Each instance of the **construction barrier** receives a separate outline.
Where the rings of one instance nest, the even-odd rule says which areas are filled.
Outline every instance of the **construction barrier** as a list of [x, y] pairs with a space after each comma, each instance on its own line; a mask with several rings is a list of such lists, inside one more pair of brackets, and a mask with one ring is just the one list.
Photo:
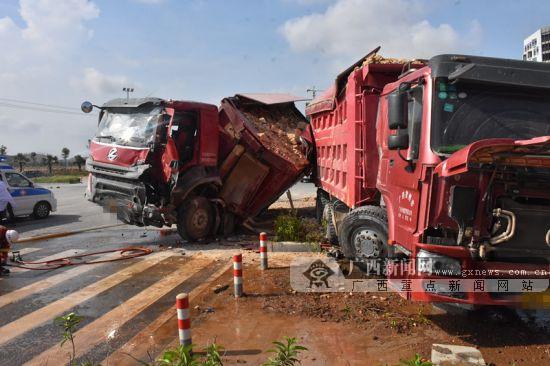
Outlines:
[[234, 281], [234, 296], [237, 297], [241, 297], [243, 294], [243, 288], [242, 265], [242, 254], [238, 254], [233, 256]]
[[260, 267], [263, 271], [264, 270], [268, 269], [268, 264], [267, 243], [267, 235], [265, 232], [261, 232], [259, 237], [260, 241], [260, 249], [259, 247], [260, 255]]
[[179, 340], [181, 345], [187, 346], [192, 344], [190, 320], [189, 302], [189, 298], [187, 293], [182, 293], [177, 295], [176, 300], [177, 317], [178, 321]]

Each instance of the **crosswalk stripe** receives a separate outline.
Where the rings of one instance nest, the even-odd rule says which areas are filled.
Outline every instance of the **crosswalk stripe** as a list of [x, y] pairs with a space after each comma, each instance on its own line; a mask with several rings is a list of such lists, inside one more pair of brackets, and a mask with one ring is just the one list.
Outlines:
[[131, 277], [155, 265], [161, 261], [173, 255], [175, 252], [165, 251], [155, 253], [148, 256], [144, 259], [130, 266], [84, 288], [71, 294], [71, 295], [52, 303], [1, 327], [0, 328], [0, 346], [6, 343], [20, 335], [40, 325], [53, 320], [57, 316], [61, 315], [68, 310], [94, 297], [100, 293], [113, 287], [121, 283]]
[[[104, 265], [106, 263], [98, 263], [100, 264], [88, 265], [80, 265], [67, 270], [59, 274], [48, 277], [42, 280], [37, 281], [31, 284], [18, 289], [4, 295], [0, 296], [0, 308], [20, 300], [32, 294], [45, 290], [61, 283], [62, 282], [83, 274]], [[109, 253], [93, 259], [95, 260], [104, 260], [117, 257], [121, 254], [117, 253]]]
[[[151, 340], [157, 337], [153, 336], [163, 327], [173, 328], [173, 338], [177, 337], [176, 314], [174, 309], [168, 309], [144, 328], [126, 343], [102, 361], [101, 365], [107, 366], [130, 365], [134, 365], [137, 363], [127, 355], [130, 354], [138, 359], [147, 359], [148, 346], [154, 347], [157, 344], [151, 344]], [[225, 264], [222, 262], [221, 267], [202, 282], [202, 284], [193, 289], [189, 294], [189, 300], [192, 304], [196, 298], [207, 288], [213, 285], [211, 284], [222, 276], [230, 269], [231, 261], [228, 260]]]
[[[84, 252], [84, 250], [82, 249], [69, 249], [71, 250], [66, 250], [46, 257], [32, 260], [32, 262], [41, 262], [50, 261], [56, 259], [80, 254]], [[30, 269], [20, 268], [14, 267], [10, 267], [10, 271], [13, 273], [21, 273], [25, 272], [30, 271]], [[34, 266], [39, 267], [45, 265], [28, 265], [30, 266]]]
[[19, 251], [21, 255], [24, 255], [29, 254], [43, 249], [45, 248], [39, 248], [41, 247], [36, 248], [26, 247], [27, 248], [17, 249], [16, 247], [12, 247], [11, 251]]
[[[96, 345], [109, 340], [109, 335], [116, 337], [116, 333], [120, 327], [143, 311], [146, 308], [171, 291], [176, 287], [209, 264], [211, 259], [194, 257], [191, 261], [179, 267], [168, 275], [102, 316], [75, 333], [75, 344], [78, 358], [91, 349]], [[66, 354], [60, 346], [56, 344], [28, 362], [24, 365], [43, 365], [45, 361], [47, 364], [58, 365], [63, 364], [66, 360]], [[72, 346], [66, 343], [63, 349], [68, 350]]]

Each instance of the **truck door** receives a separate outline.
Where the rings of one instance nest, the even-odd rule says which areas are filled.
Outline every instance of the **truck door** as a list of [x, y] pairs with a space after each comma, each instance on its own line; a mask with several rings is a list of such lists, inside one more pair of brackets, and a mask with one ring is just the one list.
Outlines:
[[[414, 240], [413, 236], [417, 230], [419, 215], [422, 164], [418, 164], [422, 126], [425, 125], [426, 111], [423, 106], [426, 92], [423, 82], [415, 82], [398, 87], [393, 93], [404, 92], [404, 107], [405, 113], [403, 125], [395, 129], [390, 129], [391, 109], [397, 107], [388, 102], [391, 97], [391, 93], [387, 97], [386, 101], [387, 105], [381, 111], [387, 115], [383, 116], [385, 123], [381, 126], [385, 130], [378, 136], [383, 136], [383, 141], [379, 141], [382, 146], [382, 153], [380, 163], [379, 182], [381, 191], [388, 211], [389, 223], [389, 241], [400, 245], [410, 250]], [[393, 139], [393, 144], [400, 141], [402, 146], [396, 149], [389, 140]]]
[[177, 175], [180, 164], [180, 159], [177, 147], [174, 138], [174, 127], [177, 132], [177, 127], [174, 126], [174, 120], [175, 110], [172, 108], [166, 108], [166, 116], [164, 121], [161, 121], [159, 128], [163, 130], [161, 135], [166, 136], [166, 142], [164, 150], [161, 157], [162, 167], [162, 175], [165, 183], [176, 182], [177, 180]]

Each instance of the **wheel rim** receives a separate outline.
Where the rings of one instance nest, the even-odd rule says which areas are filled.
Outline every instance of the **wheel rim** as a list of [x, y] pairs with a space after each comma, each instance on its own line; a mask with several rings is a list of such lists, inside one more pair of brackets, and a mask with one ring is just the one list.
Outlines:
[[371, 229], [364, 229], [359, 229], [354, 232], [352, 237], [354, 246], [358, 257], [367, 258], [379, 258], [384, 252], [384, 242], [383, 237], [380, 233], [376, 231]]
[[207, 228], [209, 219], [208, 217], [208, 213], [206, 210], [202, 209], [197, 209], [199, 210], [196, 210], [191, 218], [191, 224], [194, 232], [202, 232]]
[[42, 204], [38, 206], [37, 207], [37, 214], [39, 217], [43, 217], [47, 216], [49, 210], [47, 206], [43, 204]]

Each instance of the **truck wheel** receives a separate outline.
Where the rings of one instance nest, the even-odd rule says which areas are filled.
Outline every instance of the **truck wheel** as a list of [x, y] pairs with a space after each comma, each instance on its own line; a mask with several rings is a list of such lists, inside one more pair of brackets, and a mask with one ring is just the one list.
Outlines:
[[319, 224], [321, 224], [324, 217], [324, 210], [326, 205], [330, 202], [330, 198], [326, 192], [320, 189], [317, 190], [316, 205], [316, 218]]
[[178, 232], [183, 239], [190, 241], [194, 241], [205, 238], [210, 235], [215, 222], [215, 217], [214, 210], [210, 202], [205, 197], [196, 197], [183, 203], [178, 212], [177, 225]]
[[333, 214], [333, 207], [331, 203], [327, 203], [324, 208], [323, 217], [326, 223], [326, 231], [325, 236], [329, 243], [333, 245], [338, 245], [338, 238], [336, 230], [334, 223]]
[[385, 209], [375, 206], [363, 206], [354, 210], [342, 220], [339, 238], [341, 246], [345, 256], [350, 259], [354, 259], [361, 262], [367, 259], [379, 259], [388, 257], [388, 250], [387, 239], [388, 241], [387, 215]]
[[38, 219], [43, 219], [47, 218], [50, 214], [51, 209], [49, 204], [47, 202], [41, 201], [43, 202], [38, 202], [35, 206], [33, 212], [33, 216]]

